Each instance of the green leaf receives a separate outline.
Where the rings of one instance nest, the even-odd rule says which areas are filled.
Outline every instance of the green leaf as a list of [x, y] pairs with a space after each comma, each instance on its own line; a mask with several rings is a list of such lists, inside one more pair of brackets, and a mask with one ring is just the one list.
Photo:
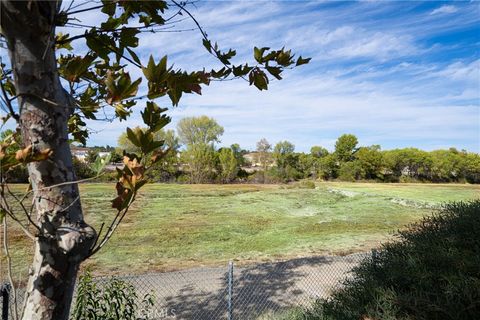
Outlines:
[[226, 53], [220, 53], [218, 54], [218, 58], [222, 63], [226, 65], [230, 65], [230, 59], [236, 55], [236, 51], [231, 49]]
[[114, 104], [115, 103], [131, 97], [135, 96], [138, 90], [138, 87], [142, 80], [142, 77], [133, 82], [131, 80], [129, 73], [122, 71], [118, 73], [110, 72], [107, 73], [107, 77], [105, 83], [107, 90], [106, 102], [110, 104]]
[[120, 37], [119, 41], [121, 46], [128, 47], [137, 47], [138, 45], [138, 41], [139, 39], [135, 36], [140, 32], [138, 29], [134, 28], [125, 28], [125, 27], [121, 29], [120, 33]]
[[116, 10], [116, 3], [115, 1], [107, 0], [102, 0], [103, 8], [100, 10], [104, 13], [110, 16], [112, 16], [115, 14]]
[[249, 75], [249, 79], [250, 85], [253, 84], [260, 90], [267, 90], [268, 88], [268, 78], [264, 72], [257, 68], [255, 68]]
[[138, 147], [141, 147], [141, 136], [143, 132], [142, 133], [141, 129], [135, 130], [135, 131], [127, 127], [126, 132], [127, 132], [127, 136], [129, 140], [133, 144]]
[[153, 102], [146, 102], [146, 106], [143, 112], [141, 112], [142, 118], [144, 122], [149, 128], [150, 132], [155, 132], [159, 130], [169, 123], [171, 119], [165, 115], [161, 114], [169, 109], [157, 107], [159, 106]]
[[266, 68], [268, 72], [278, 80], [280, 80], [283, 78], [280, 75], [282, 71], [283, 70], [279, 67], [273, 67], [267, 66]]
[[291, 50], [285, 51], [283, 50], [279, 52], [277, 56], [276, 61], [279, 65], [286, 67], [291, 66], [289, 65], [293, 64], [293, 57], [291, 54]]
[[257, 62], [261, 63], [262, 57], [262, 53], [260, 49], [256, 47], [254, 47], [254, 57]]
[[155, 64], [155, 62], [152, 55], [151, 55], [148, 62], [147, 66], [142, 68], [142, 71], [148, 81], [155, 83], [158, 83], [165, 80], [167, 73], [167, 56], [165, 56], [160, 60], [158, 64]]
[[202, 41], [203, 45], [207, 50], [210, 53], [212, 53], [212, 46], [210, 40], [204, 39]]
[[134, 51], [127, 47], [126, 49], [129, 53], [133, 60], [140, 65], [141, 65], [141, 62], [138, 56]]
[[88, 34], [86, 38], [86, 43], [89, 48], [96, 53], [100, 57], [108, 62], [109, 58], [108, 55], [113, 52], [111, 48], [116, 48], [115, 41], [109, 36], [105, 34], [98, 34], [94, 27]]
[[269, 47], [264, 47], [260, 49], [256, 47], [254, 47], [254, 57], [257, 62], [262, 63], [264, 62], [264, 60], [263, 56], [264, 52], [270, 49]]
[[11, 96], [15, 96], [16, 94], [16, 90], [14, 85], [11, 79], [9, 78], [8, 77], [5, 83], [4, 82], [4, 87], [7, 93], [11, 95]]
[[88, 71], [92, 64], [95, 59], [94, 55], [87, 54], [85, 57], [69, 55], [67, 56], [62, 56], [59, 60], [60, 67], [59, 70], [60, 73], [63, 78], [70, 82], [80, 82], [80, 78], [84, 76]]
[[84, 145], [86, 144], [86, 140], [89, 136], [88, 131], [86, 127], [86, 123], [82, 120], [81, 116], [77, 113], [71, 115], [68, 121], [68, 132], [72, 135], [73, 139], [73, 141], [76, 141]]
[[162, 140], [158, 141], [151, 141], [150, 143], [146, 144], [142, 147], [142, 152], [144, 152], [146, 154], [152, 152], [161, 147], [164, 145], [164, 141]]
[[124, 101], [120, 103], [117, 103], [114, 105], [115, 111], [116, 116], [121, 120], [119, 121], [125, 120], [132, 112], [131, 110], [127, 110], [136, 104], [134, 100], [127, 100], [129, 101]]
[[304, 64], [308, 64], [310, 62], [311, 58], [305, 58], [305, 59], [300, 56], [297, 60], [296, 65], [297, 66], [303, 65]]
[[[58, 49], [65, 49], [69, 51], [73, 50], [73, 48], [70, 41], [66, 42], [62, 42], [69, 38], [69, 34], [64, 34], [60, 32], [56, 35], [55, 40], [55, 48]], [[63, 43], [58, 43], [61, 42]]]
[[98, 156], [93, 164], [91, 164], [91, 169], [97, 174], [95, 175], [100, 175], [101, 173], [109, 162], [110, 162], [111, 158], [111, 154], [109, 154], [104, 157], [100, 157]]

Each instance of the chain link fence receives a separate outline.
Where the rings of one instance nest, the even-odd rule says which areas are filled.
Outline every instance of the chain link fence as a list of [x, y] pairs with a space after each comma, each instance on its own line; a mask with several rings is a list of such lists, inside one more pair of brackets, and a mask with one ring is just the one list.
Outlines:
[[[226, 267], [208, 268], [196, 268], [173, 272], [118, 276], [116, 277], [134, 286], [137, 292], [139, 306], [146, 293], [154, 297], [154, 306], [148, 310], [149, 319], [204, 319], [208, 320], [221, 319], [271, 319], [274, 314], [296, 306], [307, 306], [319, 298], [327, 298], [335, 288], [341, 285], [342, 280], [349, 276], [351, 269], [369, 254], [364, 252], [345, 256], [323, 256], [292, 259], [286, 261], [263, 263], [247, 266], [238, 266], [232, 262]], [[13, 319], [12, 314], [12, 291], [2, 290], [2, 314], [6, 305], [4, 292], [10, 292], [9, 319]], [[112, 277], [100, 277], [94, 279], [100, 289], [107, 284]], [[17, 303], [20, 309], [23, 304], [24, 288], [17, 288]]]

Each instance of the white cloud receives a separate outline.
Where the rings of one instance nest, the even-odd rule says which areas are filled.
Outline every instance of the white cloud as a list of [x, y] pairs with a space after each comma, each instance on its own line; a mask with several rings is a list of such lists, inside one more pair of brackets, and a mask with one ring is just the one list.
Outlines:
[[413, 43], [410, 37], [406, 36], [400, 36], [381, 32], [377, 32], [373, 34], [369, 34], [365, 32], [358, 32], [355, 36], [348, 39], [338, 48], [331, 50], [329, 53], [335, 57], [376, 57], [380, 59], [400, 57], [403, 56], [411, 55], [419, 51]]
[[430, 15], [443, 14], [449, 14], [454, 13], [458, 11], [458, 8], [452, 5], [444, 5], [440, 7], [435, 9], [430, 12]]
[[[306, 151], [313, 145], [322, 145], [331, 148], [339, 135], [347, 132], [356, 134], [363, 144], [381, 144], [386, 148], [413, 146], [430, 149], [440, 146], [453, 146], [479, 151], [479, 104], [468, 99], [479, 99], [479, 92], [473, 89], [478, 83], [479, 62], [459, 59], [448, 63], [422, 62], [420, 57], [425, 57], [442, 47], [429, 48], [418, 41], [418, 36], [428, 34], [429, 28], [452, 28], [442, 20], [432, 20], [425, 26], [426, 20], [414, 27], [416, 17], [408, 17], [396, 22], [365, 24], [363, 20], [352, 19], [359, 8], [340, 12], [336, 15], [338, 21], [330, 20], [331, 12], [297, 10], [299, 5], [292, 7], [290, 3], [245, 3], [235, 2], [228, 5], [201, 5], [196, 15], [212, 38], [225, 48], [232, 46], [240, 49], [238, 60], [249, 59], [253, 45], [262, 44], [274, 47], [286, 44], [295, 51], [314, 57], [311, 64], [286, 74], [283, 82], [272, 82], [269, 92], [259, 92], [241, 81], [216, 83], [204, 89], [203, 96], [185, 96], [180, 107], [171, 111], [173, 121], [170, 128], [182, 117], [206, 114], [217, 119], [225, 128], [222, 144], [240, 143], [244, 148], [255, 148], [255, 142], [264, 136], [273, 143], [286, 139], [297, 145], [297, 150]], [[199, 47], [199, 38], [197, 33], [185, 33], [180, 37], [174, 34], [148, 35], [141, 51], [146, 55], [152, 52], [162, 56], [167, 48], [177, 66], [193, 69], [216, 62]], [[385, 15], [385, 7], [373, 6], [376, 15]], [[351, 63], [360, 57], [362, 62]]]

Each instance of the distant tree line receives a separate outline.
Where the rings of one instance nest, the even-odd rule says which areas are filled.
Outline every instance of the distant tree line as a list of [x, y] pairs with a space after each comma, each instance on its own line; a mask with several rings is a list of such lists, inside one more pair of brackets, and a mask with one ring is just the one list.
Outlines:
[[[359, 146], [357, 137], [351, 134], [344, 134], [337, 139], [334, 151], [330, 152], [322, 146], [313, 146], [309, 153], [295, 152], [295, 147], [290, 141], [281, 141], [273, 145], [264, 138], [259, 140], [254, 151], [243, 150], [238, 143], [228, 147], [216, 148], [225, 129], [214, 120], [206, 116], [184, 118], [178, 122], [176, 133], [172, 130], [158, 132], [160, 138], [166, 141], [170, 154], [153, 174], [152, 179], [161, 182], [210, 183], [250, 182], [255, 183], [281, 183], [307, 179], [354, 181], [366, 180], [384, 182], [457, 182], [480, 183], [480, 158], [479, 154], [453, 148], [428, 152], [414, 148], [407, 148], [382, 151], [379, 145]], [[135, 151], [124, 134], [118, 138], [118, 150]]]
[[[381, 150], [380, 145], [358, 146], [357, 136], [345, 133], [336, 140], [334, 152], [330, 152], [322, 146], [312, 146], [309, 153], [295, 152], [295, 147], [290, 141], [281, 141], [272, 146], [264, 137], [257, 142], [256, 150], [250, 151], [242, 149], [239, 144], [233, 144], [229, 147], [217, 147], [224, 130], [215, 120], [206, 116], [182, 118], [177, 125], [177, 130], [161, 130], [156, 133], [156, 139], [165, 141], [165, 152], [167, 156], [162, 159], [149, 174], [152, 180], [158, 182], [203, 183], [234, 183], [238, 182], [265, 183], [286, 183], [303, 179], [322, 180], [394, 182], [443, 182], [480, 183], [480, 154], [452, 148], [445, 150], [425, 151], [415, 148], [408, 148], [388, 150]], [[122, 152], [136, 152], [138, 148], [131, 143], [126, 134], [122, 134], [118, 139], [118, 147], [92, 147], [83, 162], [75, 159], [74, 164], [79, 179], [86, 178], [94, 175], [90, 167], [100, 152], [111, 152], [111, 163], [118, 163], [122, 161]], [[26, 180], [26, 172], [18, 170], [11, 173], [12, 181], [20, 182]], [[113, 179], [113, 172], [110, 178], [108, 174], [99, 180]], [[8, 134], [8, 129], [0, 137], [5, 138]], [[138, 127], [133, 130], [146, 130]]]

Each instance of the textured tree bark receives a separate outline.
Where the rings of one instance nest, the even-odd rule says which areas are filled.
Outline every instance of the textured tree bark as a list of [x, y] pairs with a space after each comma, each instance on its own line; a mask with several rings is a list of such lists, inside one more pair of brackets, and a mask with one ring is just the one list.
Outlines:
[[81, 262], [87, 257], [96, 235], [94, 230], [84, 222], [77, 184], [71, 182], [76, 180], [72, 164], [72, 158], [68, 141], [67, 121], [73, 107], [70, 97], [61, 85], [57, 69], [54, 46], [55, 20], [61, 1], [9, 1], [1, 0], [1, 31], [7, 42], [17, 91], [22, 135], [25, 146], [33, 145], [34, 150], [53, 149], [53, 155], [47, 160], [28, 164], [29, 175], [34, 193], [34, 201], [37, 214], [36, 219], [41, 231], [36, 238], [34, 260], [30, 272], [23, 316], [24, 320], [49, 319], [63, 320], [68, 318], [77, 272]]

